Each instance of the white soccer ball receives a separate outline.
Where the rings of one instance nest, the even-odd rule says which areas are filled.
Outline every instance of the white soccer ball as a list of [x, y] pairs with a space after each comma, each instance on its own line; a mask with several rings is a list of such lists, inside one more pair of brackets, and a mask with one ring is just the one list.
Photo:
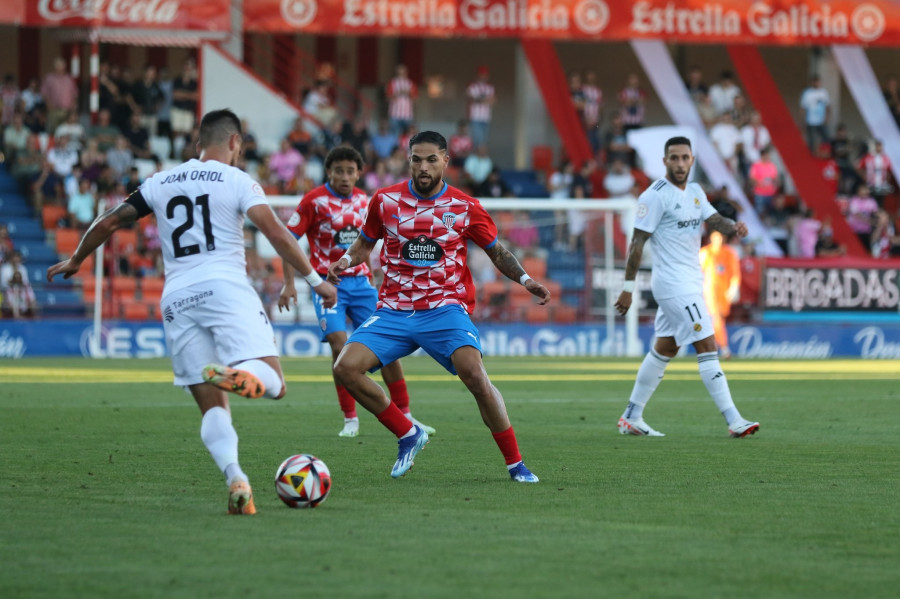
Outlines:
[[314, 508], [324, 502], [330, 491], [332, 484], [331, 474], [325, 463], [313, 455], [307, 454], [299, 454], [287, 458], [279, 467], [276, 473], [275, 482], [276, 491], [281, 500], [291, 508]]

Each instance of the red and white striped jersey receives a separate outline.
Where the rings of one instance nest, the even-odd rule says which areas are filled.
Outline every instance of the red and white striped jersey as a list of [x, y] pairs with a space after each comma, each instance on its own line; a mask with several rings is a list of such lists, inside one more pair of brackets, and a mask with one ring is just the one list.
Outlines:
[[866, 175], [866, 184], [874, 191], [887, 185], [889, 181], [889, 175], [891, 163], [888, 157], [884, 154], [870, 154], [863, 156], [859, 163], [859, 168], [865, 171]]
[[618, 99], [621, 107], [620, 112], [624, 125], [642, 125], [644, 118], [644, 105], [646, 94], [642, 89], [634, 87], [625, 87], [619, 92]]
[[482, 81], [475, 81], [468, 86], [466, 93], [469, 100], [469, 120], [473, 122], [490, 122], [492, 114], [492, 102], [495, 92], [494, 86], [489, 83]]
[[397, 310], [414, 310], [431, 309], [447, 305], [461, 305], [471, 313], [475, 305], [475, 287], [467, 263], [467, 240], [485, 249], [492, 247], [497, 242], [498, 234], [496, 225], [479, 201], [445, 183], [443, 191], [433, 198], [422, 198], [413, 191], [410, 180], [379, 190], [373, 195], [361, 234], [369, 241], [384, 240], [380, 258], [385, 277], [379, 293], [378, 308], [386, 307]]
[[[343, 197], [334, 192], [329, 184], [325, 184], [315, 188], [305, 194], [287, 223], [287, 227], [298, 239], [306, 233], [310, 246], [310, 260], [314, 270], [320, 274], [325, 275], [331, 263], [341, 258], [358, 236], [365, 217], [369, 201], [364, 191], [354, 187], [351, 197]], [[368, 264], [363, 263], [343, 271], [342, 276], [369, 276]]]
[[415, 84], [411, 79], [404, 77], [395, 77], [388, 82], [386, 90], [386, 94], [389, 100], [388, 113], [388, 117], [392, 119], [403, 120], [413, 120], [414, 116], [414, 110], [413, 101], [417, 94], [417, 88]]
[[583, 108], [582, 112], [585, 125], [591, 127], [599, 123], [600, 116], [600, 112], [603, 102], [603, 96], [602, 91], [598, 86], [584, 84], [582, 87], [582, 93], [584, 100]]

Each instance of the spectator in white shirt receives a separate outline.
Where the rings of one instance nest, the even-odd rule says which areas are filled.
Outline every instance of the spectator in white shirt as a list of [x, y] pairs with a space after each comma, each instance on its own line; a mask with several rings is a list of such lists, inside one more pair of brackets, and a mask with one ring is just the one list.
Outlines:
[[710, 99], [716, 111], [719, 115], [734, 110], [734, 97], [741, 95], [741, 91], [734, 81], [733, 74], [729, 71], [723, 71], [718, 82], [712, 85], [709, 90]]
[[828, 91], [822, 87], [820, 76], [814, 75], [810, 81], [810, 86], [806, 88], [801, 96], [800, 105], [804, 113], [804, 120], [807, 144], [811, 152], [814, 152], [820, 143], [828, 143], [827, 123], [830, 116], [830, 97]]
[[617, 158], [613, 161], [608, 172], [604, 178], [603, 183], [604, 188], [610, 198], [619, 198], [628, 194], [635, 184], [635, 178], [623, 160]]
[[732, 121], [731, 113], [727, 112], [720, 115], [719, 120], [711, 129], [709, 133], [710, 139], [720, 155], [726, 163], [732, 172], [737, 172], [737, 153], [738, 147], [741, 142], [741, 133]]

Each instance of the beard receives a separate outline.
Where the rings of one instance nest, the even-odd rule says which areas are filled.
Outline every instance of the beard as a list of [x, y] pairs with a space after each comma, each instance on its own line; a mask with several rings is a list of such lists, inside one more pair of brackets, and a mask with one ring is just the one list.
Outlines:
[[422, 187], [422, 184], [420, 184], [420, 179], [417, 177], [413, 179], [413, 187], [416, 192], [421, 196], [428, 197], [437, 187], [441, 179], [436, 179], [433, 177], [430, 178], [430, 183], [424, 184], [428, 187]]
[[681, 175], [677, 175], [673, 170], [667, 169], [667, 178], [674, 183], [681, 185], [680, 184], [686, 183], [689, 173], [688, 171]]

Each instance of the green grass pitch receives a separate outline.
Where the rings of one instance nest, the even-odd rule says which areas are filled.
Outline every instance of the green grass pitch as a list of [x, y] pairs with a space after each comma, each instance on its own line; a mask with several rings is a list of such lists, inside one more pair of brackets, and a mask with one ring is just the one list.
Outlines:
[[[388, 476], [396, 454], [396, 440], [369, 414], [361, 410], [361, 434], [355, 439], [340, 439], [341, 417], [325, 360], [284, 360], [289, 389], [284, 401], [232, 399], [243, 467], [253, 482], [258, 513], [255, 517], [227, 517], [225, 483], [199, 439], [199, 414], [190, 396], [172, 386], [168, 361], [4, 360], [0, 368], [0, 598], [401, 598], [546, 598], [609, 597], [672, 598], [897, 597], [900, 586], [900, 363], [851, 361], [732, 361], [723, 364], [742, 415], [762, 422], [759, 434], [731, 440], [689, 357], [674, 361], [644, 417], [667, 438], [621, 437], [614, 426], [631, 391], [637, 360], [486, 358], [487, 370], [504, 396], [527, 464], [542, 480], [537, 486], [511, 483], [501, 456], [463, 385], [425, 357], [404, 360], [414, 415], [438, 430], [407, 476], [395, 481]], [[330, 468], [335, 482], [327, 502], [313, 510], [290, 510], [276, 498], [273, 482], [274, 470], [285, 457], [302, 452], [317, 454]]]

